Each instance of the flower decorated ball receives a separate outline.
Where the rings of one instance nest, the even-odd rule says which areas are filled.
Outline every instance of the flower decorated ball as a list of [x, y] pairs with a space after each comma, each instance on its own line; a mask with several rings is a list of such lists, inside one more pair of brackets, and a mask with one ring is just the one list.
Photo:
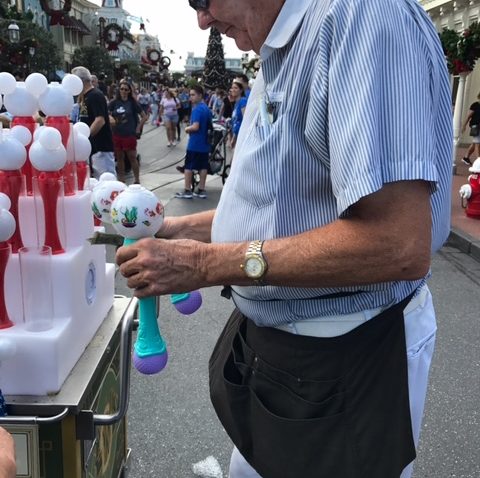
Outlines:
[[37, 97], [30, 92], [26, 87], [24, 82], [17, 82], [17, 86], [15, 90], [9, 94], [6, 94], [4, 98], [4, 103], [8, 112], [14, 116], [32, 116], [38, 111], [38, 102]]
[[0, 130], [0, 170], [11, 171], [21, 169], [25, 162], [27, 157], [27, 153], [24, 144], [17, 139], [14, 133], [7, 134], [5, 130]]
[[38, 100], [40, 108], [45, 115], [49, 116], [64, 116], [69, 115], [74, 105], [73, 94], [67, 89], [58, 83], [52, 82], [48, 87], [45, 92], [40, 95]]
[[0, 193], [0, 242], [4, 242], [11, 238], [15, 231], [16, 225], [14, 217], [9, 211], [11, 204], [9, 197], [3, 193]]
[[155, 195], [155, 194], [138, 184], [131, 185], [118, 196], [112, 204], [111, 211], [112, 224], [118, 233], [123, 236], [130, 239], [138, 239], [144, 237], [152, 237], [159, 229], [163, 223], [164, 213], [164, 207]]
[[105, 173], [100, 176], [99, 183], [93, 187], [91, 198], [92, 209], [96, 218], [100, 220], [104, 223], [111, 223], [111, 217], [110, 213], [112, 204], [117, 196], [128, 187], [124, 183], [117, 181], [114, 175], [110, 173]]

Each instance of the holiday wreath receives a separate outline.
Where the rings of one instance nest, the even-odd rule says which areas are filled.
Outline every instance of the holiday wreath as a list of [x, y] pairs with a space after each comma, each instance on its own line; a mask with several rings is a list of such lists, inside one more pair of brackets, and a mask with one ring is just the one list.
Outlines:
[[105, 27], [103, 35], [103, 39], [108, 50], [118, 50], [118, 45], [123, 42], [124, 37], [124, 33], [122, 28], [118, 24], [112, 23]]
[[448, 70], [451, 74], [456, 75], [473, 71], [476, 62], [480, 55], [480, 24], [474, 21], [470, 26], [461, 33], [445, 27], [439, 35], [446, 58]]

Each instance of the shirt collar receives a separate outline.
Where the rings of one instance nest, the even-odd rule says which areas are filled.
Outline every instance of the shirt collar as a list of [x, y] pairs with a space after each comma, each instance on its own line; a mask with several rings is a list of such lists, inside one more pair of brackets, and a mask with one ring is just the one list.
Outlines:
[[292, 37], [298, 28], [309, 6], [314, 0], [286, 0], [271, 30], [260, 51], [260, 56], [262, 60], [266, 60], [273, 52], [276, 49], [284, 47]]

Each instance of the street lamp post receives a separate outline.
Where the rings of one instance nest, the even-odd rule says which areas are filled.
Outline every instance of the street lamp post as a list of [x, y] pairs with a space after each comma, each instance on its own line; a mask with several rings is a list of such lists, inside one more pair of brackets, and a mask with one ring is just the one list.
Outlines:
[[12, 23], [7, 27], [9, 40], [12, 43], [18, 43], [20, 40], [20, 30], [17, 24], [16, 23]]
[[28, 49], [29, 56], [28, 67], [28, 72], [26, 73], [31, 73], [31, 67], [33, 58], [36, 52], [36, 48], [34, 46], [30, 46]]

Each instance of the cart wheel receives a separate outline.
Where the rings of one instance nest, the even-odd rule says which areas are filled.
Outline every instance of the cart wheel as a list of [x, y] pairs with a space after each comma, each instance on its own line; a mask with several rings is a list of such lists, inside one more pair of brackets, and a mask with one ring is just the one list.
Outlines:
[[225, 166], [221, 175], [222, 177], [222, 184], [226, 184], [225, 183], [229, 175], [230, 169], [230, 165], [225, 165]]

